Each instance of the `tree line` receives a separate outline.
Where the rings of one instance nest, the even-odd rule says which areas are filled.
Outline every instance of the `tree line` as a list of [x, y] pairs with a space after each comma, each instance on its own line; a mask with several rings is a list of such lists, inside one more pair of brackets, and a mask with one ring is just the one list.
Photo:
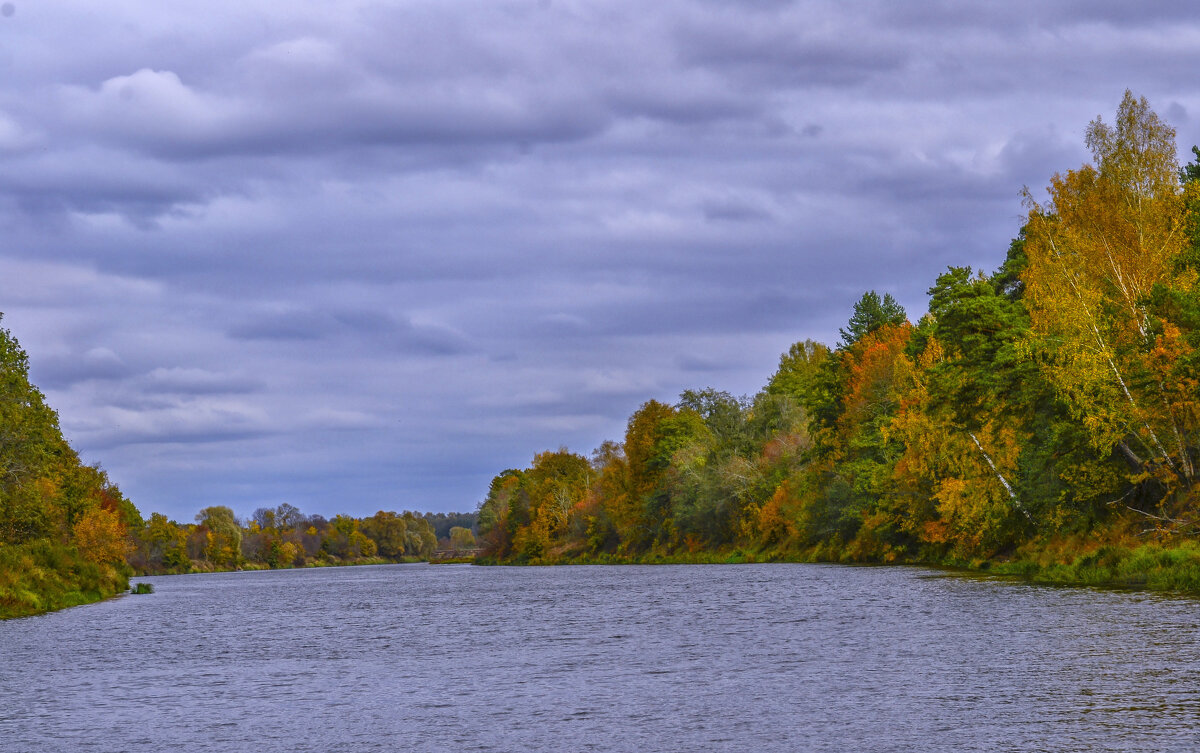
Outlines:
[[929, 287], [929, 310], [914, 324], [893, 297], [869, 291], [856, 303], [836, 345], [796, 342], [758, 395], [740, 398], [714, 389], [686, 390], [673, 405], [650, 399], [629, 418], [622, 442], [604, 442], [589, 458], [562, 449], [537, 454], [528, 468], [506, 470], [495, 477], [479, 510], [479, 526], [490, 557], [504, 561], [541, 561], [743, 550], [769, 556], [882, 561], [973, 561], [1064, 541], [1181, 540], [1197, 534], [1197, 464], [1200, 455], [1200, 162], [1178, 167], [1174, 130], [1128, 91], [1111, 126], [1098, 117], [1086, 131], [1092, 162], [1052, 177], [1045, 201], [1024, 190], [1025, 221], [999, 267], [990, 273], [952, 266]]
[[200, 511], [192, 524], [180, 524], [159, 513], [152, 513], [150, 519], [128, 531], [128, 562], [139, 573], [174, 573], [245, 568], [288, 568], [308, 565], [428, 560], [439, 544], [433, 523], [420, 513], [383, 511], [360, 519], [342, 513], [329, 520], [319, 514], [305, 515], [296, 507], [286, 503], [274, 508], [258, 508], [248, 520], [240, 521], [229, 506], [210, 506]]

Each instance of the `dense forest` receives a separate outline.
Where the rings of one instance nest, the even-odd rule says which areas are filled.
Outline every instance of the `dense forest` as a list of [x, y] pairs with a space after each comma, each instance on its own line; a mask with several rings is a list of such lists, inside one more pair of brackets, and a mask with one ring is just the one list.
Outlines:
[[604, 442], [589, 458], [562, 449], [536, 454], [530, 467], [496, 475], [478, 514], [489, 561], [511, 562], [784, 559], [975, 564], [1020, 563], [1018, 570], [1051, 578], [1200, 587], [1200, 554], [1192, 545], [1198, 525], [1197, 466], [1200, 455], [1200, 165], [1177, 166], [1174, 130], [1128, 91], [1111, 126], [1098, 117], [1086, 130], [1093, 162], [1052, 177], [1044, 203], [1025, 189], [1026, 219], [995, 272], [952, 266], [929, 288], [929, 311], [914, 324], [891, 296], [868, 292], [856, 303], [835, 346], [809, 341], [793, 344], [759, 394], [742, 398], [711, 389], [685, 391], [674, 404], [648, 400], [629, 419], [623, 442]]

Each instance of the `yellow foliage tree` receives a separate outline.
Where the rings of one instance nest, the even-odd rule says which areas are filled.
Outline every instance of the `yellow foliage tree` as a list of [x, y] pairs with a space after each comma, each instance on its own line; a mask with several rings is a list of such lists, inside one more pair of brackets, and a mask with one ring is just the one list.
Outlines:
[[93, 508], [83, 514], [73, 528], [74, 543], [84, 557], [93, 562], [112, 565], [123, 563], [130, 550], [130, 544], [125, 527], [116, 512], [101, 508]]
[[1185, 204], [1176, 161], [1174, 130], [1159, 119], [1144, 100], [1126, 92], [1113, 127], [1095, 119], [1088, 129], [1087, 141], [1096, 163], [1052, 178], [1049, 204], [1040, 204], [1026, 191], [1029, 210], [1026, 251], [1029, 262], [1023, 274], [1032, 327], [1031, 351], [1038, 357], [1047, 376], [1085, 428], [1094, 447], [1105, 453], [1116, 447], [1139, 473], [1155, 473], [1163, 483], [1188, 482], [1195, 476], [1186, 437], [1195, 419], [1181, 408], [1193, 402], [1180, 400], [1156, 373], [1155, 360], [1181, 358], [1181, 341], [1169, 332], [1155, 333], [1147, 305], [1152, 289], [1160, 283], [1177, 289], [1193, 287], [1195, 281], [1178, 272], [1175, 262], [1189, 242], [1184, 230]]

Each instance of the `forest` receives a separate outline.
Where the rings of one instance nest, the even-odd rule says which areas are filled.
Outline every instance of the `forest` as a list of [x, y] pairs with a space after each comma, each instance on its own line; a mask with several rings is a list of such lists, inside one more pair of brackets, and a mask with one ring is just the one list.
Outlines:
[[995, 270], [949, 267], [929, 288], [929, 310], [914, 323], [892, 296], [867, 291], [855, 305], [836, 345], [799, 341], [781, 356], [778, 369], [752, 398], [710, 389], [686, 390], [673, 405], [649, 399], [629, 418], [623, 440], [605, 442], [587, 458], [564, 449], [537, 454], [528, 468], [505, 470], [494, 478], [478, 513], [486, 561], [507, 563], [795, 560], [938, 563], [991, 569], [1055, 581], [1200, 588], [1198, 462], [1200, 454], [1200, 161], [1179, 168], [1174, 129], [1128, 90], [1111, 125], [1097, 117], [1085, 131], [1092, 162], [1052, 177], [1044, 200], [1024, 189], [1025, 220]]

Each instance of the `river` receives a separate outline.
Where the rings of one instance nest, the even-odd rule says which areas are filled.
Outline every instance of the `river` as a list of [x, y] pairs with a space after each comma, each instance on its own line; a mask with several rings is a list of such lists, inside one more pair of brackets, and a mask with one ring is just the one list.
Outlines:
[[752, 565], [521, 568], [406, 565], [143, 578], [156, 592], [0, 624], [0, 750], [7, 751], [557, 751], [1180, 751], [1200, 748], [1200, 601], [1151, 594], [1037, 587], [1011, 582], [951, 576], [920, 569], [764, 564]]

